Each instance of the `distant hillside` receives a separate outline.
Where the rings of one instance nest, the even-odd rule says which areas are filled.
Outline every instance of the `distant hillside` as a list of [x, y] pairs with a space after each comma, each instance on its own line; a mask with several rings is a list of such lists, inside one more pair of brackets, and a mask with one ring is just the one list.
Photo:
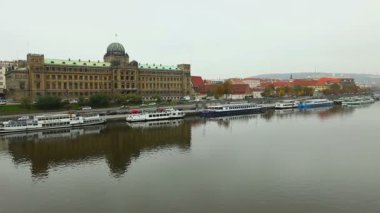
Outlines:
[[327, 73], [313, 72], [310, 72], [306, 73], [288, 73], [268, 74], [264, 74], [255, 76], [253, 77], [263, 78], [284, 79], [289, 79], [292, 74], [293, 79], [311, 78], [330, 77], [345, 77], [354, 78], [357, 83], [363, 84], [367, 84], [380, 83], [380, 75], [367, 74], [363, 74], [343, 73]]

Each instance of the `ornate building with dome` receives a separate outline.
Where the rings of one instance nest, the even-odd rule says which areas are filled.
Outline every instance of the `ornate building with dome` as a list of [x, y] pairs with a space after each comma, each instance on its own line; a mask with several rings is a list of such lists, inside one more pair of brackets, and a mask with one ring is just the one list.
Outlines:
[[157, 64], [140, 63], [134, 60], [130, 61], [129, 56], [125, 51], [124, 47], [119, 43], [111, 43], [108, 47], [102, 61], [62, 59], [50, 59], [40, 54], [27, 54], [26, 67], [10, 71], [6, 73], [9, 99], [19, 100], [23, 97], [28, 96], [34, 99], [40, 96], [49, 95], [61, 97], [63, 99], [68, 99], [88, 96], [96, 94], [121, 94], [136, 93], [141, 95], [146, 101], [155, 96], [160, 96], [163, 100], [178, 99], [184, 96], [191, 95], [192, 88], [191, 83], [190, 64], [167, 65]]

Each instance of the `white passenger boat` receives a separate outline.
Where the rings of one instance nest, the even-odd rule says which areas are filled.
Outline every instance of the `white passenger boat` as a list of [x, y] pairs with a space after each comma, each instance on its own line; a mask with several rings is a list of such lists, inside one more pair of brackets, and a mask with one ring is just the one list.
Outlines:
[[277, 102], [275, 105], [275, 109], [286, 109], [297, 108], [299, 104], [299, 101], [293, 100], [284, 100], [280, 102]]
[[228, 104], [220, 105], [208, 106], [206, 110], [204, 110], [201, 114], [201, 116], [206, 117], [228, 116], [232, 115], [247, 114], [259, 113], [263, 111], [263, 107], [256, 105], [258, 104], [250, 103], [237, 103], [232, 104]]
[[168, 109], [160, 109], [154, 112], [141, 112], [133, 114], [129, 114], [126, 118], [126, 121], [129, 122], [152, 121], [155, 120], [163, 120], [174, 119], [183, 118], [185, 115], [185, 113], [181, 111], [173, 109], [174, 108], [170, 108]]
[[24, 117], [18, 120], [13, 120], [2, 122], [0, 124], [0, 133], [6, 133], [28, 131], [34, 131], [39, 130], [52, 129], [72, 127], [84, 126], [100, 124], [106, 121], [98, 115], [85, 115], [79, 116], [75, 114], [49, 114], [47, 115], [40, 115], [29, 118]]
[[375, 102], [375, 101], [372, 97], [368, 97], [366, 96], [364, 97], [355, 97], [347, 98], [342, 101], [342, 106], [356, 106], [370, 104]]
[[298, 107], [298, 108], [303, 109], [319, 107], [323, 107], [332, 106], [334, 105], [334, 102], [327, 99], [311, 99], [304, 101], [299, 104]]

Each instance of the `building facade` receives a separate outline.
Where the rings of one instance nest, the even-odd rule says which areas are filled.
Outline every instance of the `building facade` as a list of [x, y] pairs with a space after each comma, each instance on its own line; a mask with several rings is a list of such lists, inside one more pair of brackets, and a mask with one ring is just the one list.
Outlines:
[[[167, 66], [160, 64], [145, 64], [129, 60], [129, 56], [125, 51], [123, 46], [118, 43], [112, 43], [108, 47], [103, 61], [47, 59], [44, 55], [36, 54], [27, 54], [26, 67], [23, 69], [16, 69], [7, 73], [9, 96], [13, 99], [18, 100], [26, 95], [28, 95], [34, 99], [37, 97], [47, 95], [58, 96], [64, 99], [82, 97], [98, 94], [109, 94], [107, 95], [136, 93], [142, 95], [143, 98], [148, 100], [158, 96], [165, 100], [174, 99], [179, 99], [183, 96], [190, 95], [192, 90], [191, 85], [190, 64], [181, 64], [174, 66]], [[23, 83], [26, 77], [27, 82]]]
[[6, 89], [5, 76], [6, 68], [4, 67], [0, 67], [0, 93], [4, 90]]

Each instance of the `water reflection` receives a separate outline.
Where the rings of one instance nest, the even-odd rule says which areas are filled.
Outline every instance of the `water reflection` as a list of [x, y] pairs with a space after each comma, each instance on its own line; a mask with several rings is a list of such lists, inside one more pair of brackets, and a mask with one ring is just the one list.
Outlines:
[[176, 119], [174, 120], [160, 120], [156, 121], [138, 122], [130, 122], [132, 123], [127, 122], [127, 125], [133, 128], [153, 128], [172, 127], [177, 127], [183, 124], [185, 120], [181, 119]]
[[202, 121], [217, 122], [218, 126], [227, 128], [230, 127], [232, 121], [244, 122], [248, 123], [249, 120], [258, 119], [262, 119], [270, 122], [273, 118], [282, 119], [287, 119], [292, 117], [296, 117], [303, 116], [301, 117], [312, 116], [317, 116], [321, 118], [321, 119], [325, 119], [336, 116], [343, 116], [354, 113], [355, 108], [349, 108], [338, 106], [334, 107], [327, 107], [307, 109], [299, 110], [301, 109], [292, 109], [274, 110], [270, 110], [262, 114], [239, 115], [235, 116], [227, 116], [223, 117], [211, 118], [207, 120]]
[[95, 161], [104, 160], [106, 161], [111, 173], [115, 177], [120, 177], [125, 173], [133, 160], [138, 158], [142, 152], [151, 151], [157, 152], [162, 149], [175, 147], [184, 150], [189, 150], [191, 143], [191, 128], [205, 124], [208, 122], [216, 122], [219, 127], [229, 128], [233, 122], [248, 122], [254, 119], [257, 121], [262, 119], [270, 122], [273, 118], [286, 119], [295, 116], [317, 116], [322, 119], [324, 119], [335, 116], [343, 116], [354, 112], [355, 108], [332, 107], [334, 108], [319, 108], [307, 110], [300, 110], [296, 109], [269, 111], [263, 114], [257, 114], [222, 117], [210, 119], [193, 118], [184, 120], [157, 121], [137, 123], [113, 123], [106, 125], [88, 127], [77, 129], [72, 129], [52, 130], [28, 133], [22, 133], [6, 135], [1, 136], [0, 150], [6, 150], [12, 157], [15, 164], [30, 164], [32, 175], [36, 177], [46, 177], [50, 169], [59, 166], [66, 166]]
[[27, 162], [31, 164], [31, 171], [33, 176], [39, 178], [47, 176], [49, 169], [58, 166], [68, 166], [68, 165], [105, 159], [111, 172], [114, 177], [119, 177], [125, 173], [132, 160], [138, 158], [142, 152], [171, 147], [177, 147], [184, 150], [190, 149], [191, 135], [191, 128], [189, 124], [184, 123], [178, 126], [170, 127], [152, 128], [148, 130], [141, 128], [130, 128], [124, 123], [112, 123], [107, 125], [107, 128], [101, 127], [97, 131], [85, 129], [78, 131], [84, 133], [79, 136], [76, 130], [70, 130], [66, 133], [61, 133], [61, 137], [57, 138], [48, 136], [42, 132], [38, 132], [24, 135], [9, 135], [3, 136], [3, 140], [7, 141], [7, 148], [12, 157], [15, 164], [23, 164]]
[[308, 116], [312, 116], [316, 115], [320, 118], [322, 119], [326, 119], [331, 117], [349, 115], [347, 114], [352, 114], [355, 110], [355, 108], [350, 108], [338, 106], [334, 106], [336, 107], [325, 107], [306, 109], [290, 109], [280, 110], [270, 111], [262, 115], [263, 119], [270, 120], [275, 117], [278, 118], [287, 118], [301, 116], [303, 117]]
[[258, 114], [247, 114], [243, 115], [227, 116], [222, 117], [210, 118], [209, 121], [211, 122], [215, 122], [217, 123], [219, 127], [229, 128], [231, 124], [231, 122], [237, 121], [240, 122], [248, 123], [248, 122], [253, 119], [257, 119], [261, 116]]

